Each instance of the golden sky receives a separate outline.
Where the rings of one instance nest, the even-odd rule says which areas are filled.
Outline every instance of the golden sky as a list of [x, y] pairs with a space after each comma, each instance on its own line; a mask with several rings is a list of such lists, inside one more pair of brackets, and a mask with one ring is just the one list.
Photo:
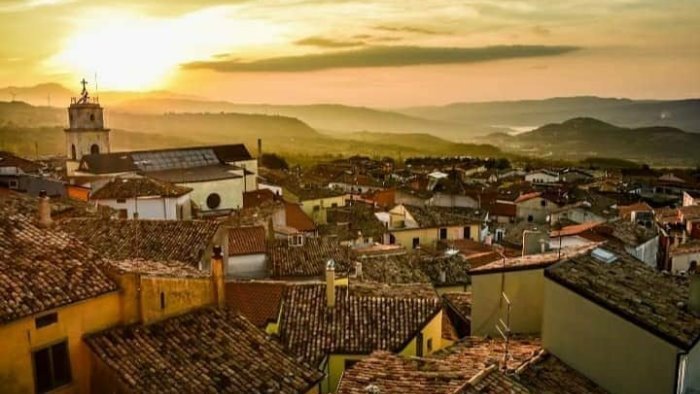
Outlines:
[[679, 98], [700, 96], [700, 0], [467, 0], [300, 0], [202, 1], [191, 0], [0, 0], [0, 86], [23, 86], [53, 81], [75, 88], [82, 77], [93, 80], [96, 73], [101, 90], [163, 90], [237, 102], [298, 103], [332, 102], [385, 107], [477, 101], [585, 95], [643, 98]]

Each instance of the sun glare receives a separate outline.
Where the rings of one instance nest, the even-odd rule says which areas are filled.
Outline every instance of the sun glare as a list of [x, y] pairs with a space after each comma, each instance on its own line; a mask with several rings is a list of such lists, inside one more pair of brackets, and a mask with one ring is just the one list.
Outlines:
[[109, 13], [88, 19], [88, 24], [82, 24], [66, 42], [62, 51], [49, 60], [49, 66], [57, 70], [79, 78], [97, 75], [100, 88], [122, 90], [144, 90], [162, 87], [181, 63], [209, 58], [212, 54], [234, 52], [242, 47], [277, 43], [281, 34], [280, 28], [258, 20], [238, 19], [232, 11], [219, 7], [190, 14], [174, 19], [155, 19], [132, 14], [119, 14]]

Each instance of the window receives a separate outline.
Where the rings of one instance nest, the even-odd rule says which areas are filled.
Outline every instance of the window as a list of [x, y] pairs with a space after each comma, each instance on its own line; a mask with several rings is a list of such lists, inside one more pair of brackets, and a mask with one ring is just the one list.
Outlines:
[[17, 189], [19, 188], [19, 184], [18, 180], [14, 179], [10, 179], [8, 185], [10, 189]]
[[160, 309], [163, 310], [164, 310], [166, 305], [165, 302], [165, 296], [164, 292], [161, 292], [160, 295]]
[[540, 202], [541, 206], [544, 207], [546, 206], [546, 200], [542, 199]]
[[533, 222], [534, 219], [532, 215], [528, 215], [527, 220], [529, 222]]
[[439, 231], [439, 239], [443, 240], [447, 239], [447, 228], [440, 228]]
[[390, 245], [394, 245], [396, 243], [396, 239], [394, 235], [393, 234], [389, 234], [389, 243]]
[[98, 154], [100, 153], [100, 149], [98, 145], [96, 144], [92, 144], [90, 150], [91, 154]]
[[35, 320], [35, 326], [37, 329], [48, 326], [52, 324], [57, 323], [58, 319], [57, 313], [54, 312], [43, 316], [37, 317]]
[[126, 199], [120, 198], [115, 200], [117, 201], [115, 202], [120, 203], [126, 203]]
[[313, 207], [313, 211], [316, 212], [320, 211], [320, 206], [318, 205], [314, 205]]
[[356, 364], [359, 360], [345, 359], [344, 362], [344, 366], [345, 370], [349, 369], [350, 368]]
[[496, 229], [495, 236], [497, 242], [499, 242], [503, 240], [504, 234], [504, 230], [502, 229]]
[[331, 206], [333, 208], [337, 208], [338, 206], [338, 204], [336, 203], [332, 203]]
[[463, 229], [463, 238], [466, 239], [471, 239], [471, 227], [469, 226], [465, 226]]
[[76, 160], [77, 157], [76, 148], [74, 144], [72, 144], [71, 147], [71, 158], [74, 160]]
[[432, 339], [433, 338], [428, 338], [426, 342], [426, 347], [427, 353], [432, 353], [433, 348]]
[[219, 194], [215, 193], [211, 193], [207, 198], [206, 203], [208, 208], [211, 209], [215, 209], [219, 207], [221, 203], [221, 198]]
[[418, 357], [422, 357], [423, 355], [423, 334], [419, 332], [416, 338], [416, 356]]
[[298, 235], [293, 235], [289, 237], [288, 241], [290, 246], [302, 246], [304, 242], [304, 238], [303, 235], [297, 234]]
[[71, 379], [70, 361], [68, 353], [67, 341], [62, 342], [33, 352], [33, 358], [36, 386], [36, 392], [43, 393], [52, 390], [70, 383]]
[[417, 249], [418, 248], [420, 244], [420, 240], [419, 237], [414, 237], [412, 241], [412, 245], [413, 249]]
[[90, 114], [90, 121], [94, 121], [95, 119], [95, 118], [94, 114]]
[[128, 211], [125, 209], [121, 209], [119, 210], [118, 211], [118, 218], [121, 219], [128, 219]]

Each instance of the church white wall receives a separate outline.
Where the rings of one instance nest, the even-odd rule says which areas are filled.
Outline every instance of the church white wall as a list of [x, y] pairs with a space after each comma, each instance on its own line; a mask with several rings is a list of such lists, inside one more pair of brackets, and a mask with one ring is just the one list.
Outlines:
[[106, 199], [96, 200], [97, 205], [107, 206], [116, 210], [127, 210], [128, 219], [134, 218], [134, 214], [138, 209], [139, 219], [156, 220], [177, 220], [177, 198], [152, 198], [144, 197], [137, 199], [127, 199], [123, 202], [119, 202], [115, 199]]
[[[212, 211], [212, 209], [207, 206], [206, 202], [209, 195], [216, 192], [221, 198], [221, 204], [213, 210], [238, 209], [243, 207], [243, 178], [236, 178], [232, 179], [228, 179], [204, 182], [184, 183], [177, 184], [194, 189], [190, 196], [191, 200], [197, 204], [202, 212]], [[255, 190], [249, 187], [248, 190]]]

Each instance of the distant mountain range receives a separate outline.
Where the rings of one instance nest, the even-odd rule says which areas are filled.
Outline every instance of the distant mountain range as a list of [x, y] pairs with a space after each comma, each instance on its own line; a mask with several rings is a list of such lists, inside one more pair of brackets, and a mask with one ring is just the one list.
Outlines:
[[694, 166], [700, 164], [700, 134], [688, 133], [676, 128], [663, 126], [632, 128], [620, 127], [596, 119], [582, 117], [568, 120], [562, 123], [547, 124], [532, 131], [513, 136], [502, 133], [493, 134], [480, 139], [508, 151], [531, 156], [578, 160], [590, 157], [603, 157], [624, 159], [637, 162], [657, 165]]
[[[184, 113], [216, 113], [227, 112], [286, 116], [297, 118], [317, 130], [329, 133], [345, 133], [367, 131], [391, 133], [425, 133], [456, 141], [467, 141], [472, 138], [501, 131], [508, 132], [524, 129], [533, 129], [544, 124], [559, 122], [578, 117], [589, 117], [626, 127], [669, 126], [700, 133], [700, 99], [657, 101], [591, 97], [587, 96], [533, 100], [469, 103], [457, 103], [448, 105], [394, 109], [380, 109], [332, 104], [299, 105], [238, 104], [225, 101], [212, 101], [197, 97], [164, 91], [142, 92], [118, 92], [106, 91], [99, 94], [108, 112], [143, 114]], [[9, 100], [13, 91], [16, 95], [16, 100], [39, 106], [46, 106], [49, 93], [52, 106], [64, 108], [78, 91], [72, 91], [58, 84], [49, 83], [27, 88], [0, 88], [0, 100]]]
[[[191, 141], [206, 144], [241, 141], [254, 148], [256, 138], [262, 138], [266, 149], [300, 155], [337, 154], [415, 155], [428, 154], [500, 155], [500, 149], [516, 154], [563, 159], [580, 159], [588, 157], [610, 157], [663, 165], [696, 165], [700, 159], [700, 99], [665, 101], [646, 101], [589, 97], [560, 98], [506, 102], [461, 103], [444, 106], [407, 108], [396, 110], [386, 110], [330, 104], [308, 105], [248, 105], [208, 100], [166, 92], [104, 92], [99, 95], [106, 110], [106, 124], [113, 129], [152, 135], [151, 143], [157, 145], [180, 144]], [[0, 95], [13, 91], [18, 99], [34, 98], [34, 105], [21, 102], [0, 102], [0, 125], [4, 130], [61, 127], [67, 123], [65, 107], [69, 104], [70, 91], [58, 84], [46, 84], [28, 88], [0, 88]], [[54, 107], [47, 107], [44, 100], [50, 92]]]
[[442, 106], [405, 108], [397, 111], [408, 115], [442, 121], [502, 127], [532, 127], [579, 117], [590, 117], [627, 127], [667, 126], [679, 128], [689, 132], [700, 133], [700, 99], [673, 100], [665, 101], [587, 97], [554, 98], [543, 100], [532, 100], [474, 103], [459, 103]]

